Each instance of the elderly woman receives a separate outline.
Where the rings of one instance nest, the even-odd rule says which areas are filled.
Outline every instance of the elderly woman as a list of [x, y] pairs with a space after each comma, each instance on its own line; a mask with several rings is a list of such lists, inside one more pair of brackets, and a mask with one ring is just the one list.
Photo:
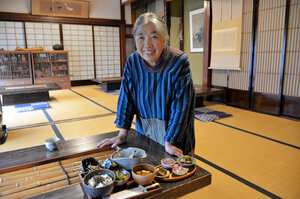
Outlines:
[[152, 13], [145, 13], [138, 18], [133, 28], [133, 33], [136, 44], [137, 51], [130, 55], [126, 63], [122, 80], [118, 102], [117, 110], [116, 125], [120, 130], [118, 136], [108, 139], [103, 140], [96, 146], [101, 147], [108, 145], [114, 147], [125, 142], [127, 133], [131, 126], [134, 115], [136, 115], [136, 131], [163, 145], [169, 154], [179, 156], [193, 152], [195, 144], [194, 125], [194, 113], [195, 95], [188, 58], [182, 51], [167, 46], [169, 37], [166, 25], [158, 16]]

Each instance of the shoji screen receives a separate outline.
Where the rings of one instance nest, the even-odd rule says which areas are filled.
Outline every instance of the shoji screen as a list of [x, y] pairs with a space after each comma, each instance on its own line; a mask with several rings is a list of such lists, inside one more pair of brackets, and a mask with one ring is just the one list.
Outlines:
[[284, 78], [283, 95], [298, 97], [300, 97], [300, 90], [299, 86], [300, 82], [300, 28], [299, 23], [300, 25], [300, 19], [299, 15], [300, 11], [300, 1], [296, 0], [291, 0], [290, 9], [289, 25], [288, 32], [288, 36], [286, 50], [286, 56], [285, 67]]
[[120, 69], [120, 47], [119, 32], [119, 28], [117, 27], [95, 26], [94, 27], [94, 34], [95, 48], [96, 70], [96, 78], [99, 79], [109, 77], [119, 77], [121, 76]]
[[212, 85], [215, 86], [227, 87], [227, 70], [217, 70], [213, 69], [212, 72]]
[[[250, 61], [250, 47], [251, 43], [252, 25], [253, 0], [243, 1], [242, 16], [242, 28], [241, 32], [242, 36], [240, 59], [240, 70], [212, 70], [212, 85], [215, 86], [227, 87], [227, 80], [228, 82], [228, 88], [243, 90], [248, 90], [249, 75]], [[224, 18], [222, 11], [222, 6], [214, 7], [214, 12], [219, 12], [219, 17]], [[221, 19], [215, 19], [215, 21], [219, 21]], [[222, 1], [220, 1], [219, 4], [222, 5]], [[218, 15], [213, 15], [213, 17], [217, 17]], [[232, 2], [234, 6], [235, 5], [233, 0]], [[227, 76], [227, 72], [230, 74]], [[223, 2], [226, 3], [226, 1]]]
[[254, 80], [254, 92], [272, 94], [279, 95], [280, 73], [282, 57], [282, 52], [284, 28], [285, 10], [285, 1], [281, 0], [264, 0], [259, 2], [257, 40], [255, 69]]
[[248, 1], [243, 1], [242, 24], [242, 36], [241, 49], [240, 66], [241, 70], [239, 71], [229, 71], [229, 80], [228, 87], [234, 89], [244, 90], [248, 90], [249, 80], [250, 63], [251, 47], [252, 24], [253, 10], [253, 0], [246, 0]]
[[18, 46], [22, 48], [25, 48], [25, 40], [24, 27], [24, 23], [22, 22], [16, 22], [0, 21], [0, 49], [4, 48], [3, 49], [5, 50], [14, 51], [16, 48]]
[[282, 101], [282, 107], [281, 113], [284, 115], [293, 117], [300, 118], [300, 28], [299, 23], [300, 25], [300, 19], [299, 15], [300, 11], [300, 1], [296, 0], [291, 0], [290, 2], [289, 19], [287, 35], [286, 51], [284, 77], [283, 87], [282, 94], [283, 94]]
[[65, 50], [69, 51], [70, 73], [70, 80], [85, 80], [94, 78], [94, 65], [93, 48], [92, 25], [77, 25], [63, 24], [62, 27], [63, 31], [64, 49]]
[[28, 48], [36, 47], [40, 46], [44, 48], [44, 50], [53, 50], [53, 45], [57, 44], [61, 44], [60, 37], [60, 35], [59, 24], [43, 23], [39, 23], [25, 22], [26, 31], [27, 45]]

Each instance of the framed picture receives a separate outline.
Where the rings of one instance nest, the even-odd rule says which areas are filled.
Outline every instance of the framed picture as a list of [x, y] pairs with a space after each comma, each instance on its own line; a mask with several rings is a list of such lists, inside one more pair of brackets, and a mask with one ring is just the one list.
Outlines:
[[190, 31], [190, 51], [193, 52], [203, 52], [203, 47], [204, 29], [204, 8], [199, 9], [195, 10], [189, 12]]

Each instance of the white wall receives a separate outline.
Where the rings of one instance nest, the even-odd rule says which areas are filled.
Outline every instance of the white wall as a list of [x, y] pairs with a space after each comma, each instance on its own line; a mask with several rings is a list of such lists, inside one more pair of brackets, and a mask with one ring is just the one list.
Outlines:
[[0, 0], [0, 12], [8, 12], [25, 13], [30, 13], [31, 8], [30, 7], [30, 0]]
[[125, 4], [125, 18], [126, 24], [132, 24], [131, 19], [131, 4], [127, 4], [126, 6]]
[[[121, 19], [120, 6], [120, 0], [89, 0], [90, 4], [89, 17], [92, 18], [117, 19]], [[31, 0], [0, 0], [0, 12], [6, 12], [25, 13], [30, 13], [31, 11]]]
[[115, 19], [121, 19], [120, 2], [120, 0], [90, 0], [90, 12], [89, 17], [92, 18], [98, 18]]

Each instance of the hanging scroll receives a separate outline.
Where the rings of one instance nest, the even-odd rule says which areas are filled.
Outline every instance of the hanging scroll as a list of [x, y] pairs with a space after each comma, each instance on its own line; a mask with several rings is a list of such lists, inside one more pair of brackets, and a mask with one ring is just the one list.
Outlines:
[[[236, 0], [231, 2], [226, 0], [222, 0], [221, 2], [213, 2], [213, 12], [217, 14], [219, 10], [221, 15], [214, 16], [212, 27], [212, 38], [211, 57], [211, 61], [209, 69], [217, 69], [236, 70], [240, 70], [240, 63], [241, 41], [241, 35], [242, 17], [241, 10], [235, 8], [234, 10], [235, 12], [233, 17], [232, 6], [240, 5], [239, 7], [242, 9], [242, 0]], [[236, 3], [231, 5], [234, 1]]]

